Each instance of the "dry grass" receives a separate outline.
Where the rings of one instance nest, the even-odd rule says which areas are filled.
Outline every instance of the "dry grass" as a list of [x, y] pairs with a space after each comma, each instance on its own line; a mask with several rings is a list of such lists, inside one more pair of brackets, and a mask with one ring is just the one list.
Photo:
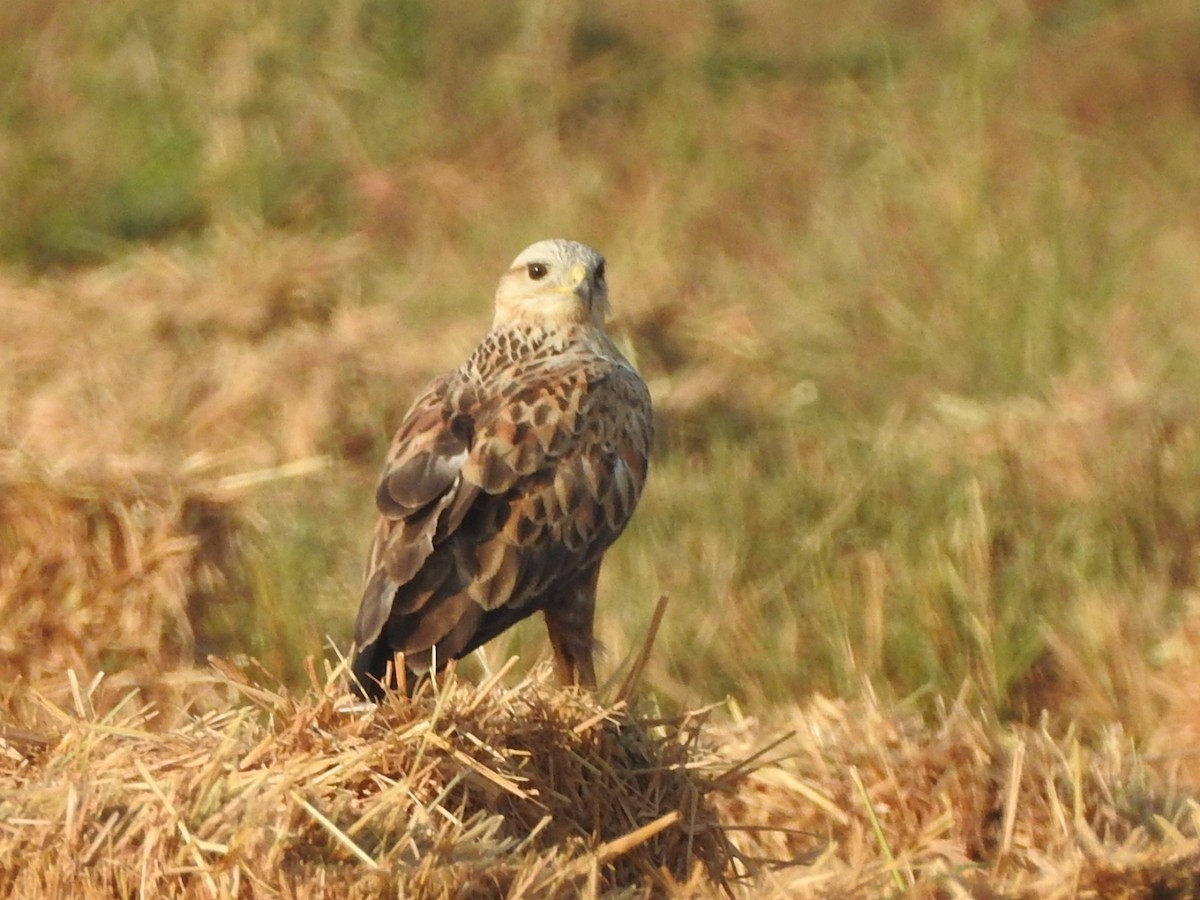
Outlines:
[[107, 667], [156, 672], [190, 662], [196, 642], [191, 620], [203, 617], [202, 603], [219, 602], [240, 587], [227, 583], [236, 571], [234, 532], [241, 524], [229, 498], [220, 497], [215, 480], [197, 472], [180, 472], [176, 477], [110, 462], [105, 471], [53, 473], [40, 470], [30, 461], [10, 452], [0, 456], [0, 519], [3, 523], [0, 562], [0, 616], [5, 624], [0, 644], [0, 672], [5, 680], [34, 678], [71, 669], [91, 673]]
[[[384, 309], [365, 310], [359, 299], [361, 276], [354, 268], [360, 254], [355, 241], [320, 241], [239, 226], [214, 233], [201, 247], [139, 253], [117, 264], [34, 283], [0, 274], [0, 323], [5, 371], [0, 409], [0, 439], [59, 467], [89, 466], [101, 455], [148, 457], [178, 467], [197, 453], [221, 457], [242, 467], [264, 467], [326, 453], [354, 460], [372, 452], [380, 409], [395, 416], [380, 388], [398, 374], [416, 380], [422, 370], [397, 365], [389, 356], [405, 346], [399, 327], [383, 330]], [[371, 352], [369, 336], [382, 332], [397, 341]]]
[[0, 618], [6, 623], [0, 635], [0, 680], [35, 679], [72, 669], [88, 677], [103, 670], [119, 670], [138, 678], [189, 665], [212, 650], [256, 652], [278, 672], [288, 672], [288, 658], [262, 642], [286, 640], [282, 622], [271, 622], [274, 611], [264, 605], [265, 595], [249, 605], [261, 567], [261, 521], [245, 504], [246, 493], [253, 487], [311, 474], [325, 466], [319, 458], [269, 470], [229, 475], [212, 458], [192, 457], [173, 470], [160, 463], [109, 456], [96, 459], [90, 468], [48, 468], [16, 450], [0, 454]]
[[1195, 896], [1190, 870], [1200, 864], [1200, 810], [1144, 768], [1118, 729], [1093, 748], [1030, 728], [1000, 729], [956, 706], [930, 722], [867, 702], [814, 701], [763, 723], [704, 712], [666, 720], [546, 685], [547, 666], [509, 688], [499, 675], [474, 688], [451, 680], [411, 701], [395, 697], [377, 709], [351, 703], [339, 673], [301, 693], [267, 688], [225, 663], [212, 674], [176, 679], [158, 704], [99, 679], [6, 690], [0, 719], [0, 887], [17, 896], [375, 896], [379, 895], [535, 897], [661, 895], [797, 896]]
[[[797, 861], [794, 867], [759, 876], [764, 891], [780, 896], [1003, 896], [1007, 897], [1194, 896], [1192, 869], [1200, 862], [1200, 807], [1148, 771], [1121, 730], [1115, 728], [1090, 748], [1071, 734], [1056, 738], [1039, 728], [997, 728], [957, 705], [930, 720], [882, 709], [871, 699], [850, 703], [816, 698], [775, 725], [790, 725], [796, 737], [773, 752], [786, 758], [745, 775], [732, 795], [719, 795], [716, 808], [741, 854], [760, 859]], [[761, 727], [750, 721], [740, 741], [735, 728], [723, 735], [724, 753], [738, 753], [761, 741]]]
[[[267, 895], [402, 889], [555, 894], [711, 890], [723, 876], [736, 894], [1189, 895], [1196, 836], [1192, 803], [1163, 785], [1197, 783], [1196, 605], [1200, 524], [1200, 216], [1197, 15], [1191, 0], [843, 3], [526, 3], [513, 12], [471, 0], [305, 0], [274, 7], [11, 0], [0, 12], [0, 665], [8, 777], [0, 858], [8, 885], [31, 891]], [[387, 438], [423, 379], [458, 362], [484, 329], [496, 273], [524, 243], [553, 233], [583, 238], [605, 250], [625, 340], [651, 384], [660, 426], [649, 488], [633, 524], [606, 561], [601, 606], [602, 671], [620, 673], [642, 642], [655, 595], [673, 599], [642, 680], [672, 721], [555, 694], [527, 673], [545, 644], [539, 622], [506, 634], [459, 674], [523, 658], [500, 684], [366, 713], [347, 710], [304, 661], [326, 643], [346, 647], [371, 509], [366, 503]], [[258, 658], [255, 675], [196, 675], [193, 659]], [[681, 713], [727, 696], [751, 717]], [[792, 728], [798, 732], [753, 766], [735, 765]]]
[[[633, 652], [658, 594], [709, 614], [671, 616], [647, 676], [677, 709], [730, 693], [751, 704], [787, 701], [799, 691], [853, 694], [864, 677], [901, 696], [929, 685], [944, 694], [969, 678], [989, 706], [1034, 720], [1050, 697], [1068, 719], [1121, 719], [1140, 739], [1155, 723], [1157, 699], [1126, 688], [1167, 637], [1194, 588], [1200, 452], [1190, 426], [1200, 394], [1197, 218], [1194, 11], [1184, 0], [1016, 5], [886, 2], [864, 9], [828, 2], [686, 9], [670, 4], [530, 4], [511, 17], [474, 3], [388, 5], [354, 0], [231, 16], [123, 1], [81, 15], [66, 5], [19, 0], [0, 14], [0, 67], [13, 75], [0, 107], [11, 127], [0, 135], [0, 254], [0, 448], [16, 448], [48, 469], [86, 470], [110, 454], [176, 473], [195, 453], [219, 456], [233, 473], [327, 455], [336, 463], [325, 475], [257, 493], [252, 504], [267, 524], [243, 601], [266, 621], [306, 622], [287, 642], [265, 637], [289, 679], [326, 633], [344, 642], [370, 511], [362, 506], [388, 435], [424, 378], [458, 362], [484, 328], [496, 272], [526, 240], [560, 232], [594, 241], [610, 256], [614, 298], [632, 351], [652, 384], [660, 430], [648, 496], [606, 568], [604, 634], [612, 665]], [[519, 630], [493, 653], [533, 660], [536, 630]]]
[[395, 698], [378, 709], [350, 703], [339, 677], [302, 695], [276, 692], [248, 682], [241, 673], [221, 663], [222, 677], [194, 677], [183, 693], [209, 709], [166, 731], [157, 727], [158, 710], [136, 692], [119, 696], [99, 682], [77, 690], [66, 709], [28, 688], [5, 696], [0, 854], [0, 885], [15, 895], [294, 896], [354, 896], [401, 892], [425, 896], [565, 896], [579, 890], [608, 895], [637, 884], [667, 888], [688, 880], [720, 884], [728, 868], [726, 842], [708, 807], [719, 760], [698, 746], [703, 718], [654, 723], [616, 706], [599, 706], [587, 696], [552, 690], [539, 678], [512, 687], [444, 685], [411, 701]]

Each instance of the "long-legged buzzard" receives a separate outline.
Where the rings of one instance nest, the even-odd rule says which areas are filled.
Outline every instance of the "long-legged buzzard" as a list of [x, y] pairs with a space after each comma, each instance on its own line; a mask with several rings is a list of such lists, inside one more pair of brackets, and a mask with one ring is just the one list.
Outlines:
[[434, 380], [409, 410], [394, 439], [374, 498], [380, 514], [366, 568], [364, 589], [355, 629], [354, 674], [364, 695], [377, 699], [402, 666], [405, 682], [468, 653], [532, 613], [543, 611], [560, 679], [594, 689], [593, 624], [597, 579], [603, 555], [630, 520], [646, 479], [652, 432], [651, 402], [644, 382], [607, 336], [603, 323], [609, 308], [603, 256], [584, 244], [557, 239], [538, 242], [519, 254], [498, 284], [492, 330], [461, 367]]

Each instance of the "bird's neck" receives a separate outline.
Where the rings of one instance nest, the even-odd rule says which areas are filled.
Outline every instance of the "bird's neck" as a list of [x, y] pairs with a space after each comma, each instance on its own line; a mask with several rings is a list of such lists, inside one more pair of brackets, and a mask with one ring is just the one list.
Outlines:
[[494, 327], [477, 349], [468, 366], [480, 372], [505, 367], [528, 360], [577, 352], [595, 356], [611, 357], [618, 352], [603, 329], [592, 323], [551, 323], [510, 322]]

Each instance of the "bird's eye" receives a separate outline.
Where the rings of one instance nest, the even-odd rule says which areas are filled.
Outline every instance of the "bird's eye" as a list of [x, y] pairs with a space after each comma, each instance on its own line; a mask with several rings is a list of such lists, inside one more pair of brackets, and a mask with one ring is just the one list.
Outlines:
[[601, 262], [596, 270], [596, 281], [603, 281], [605, 277], [605, 263]]
[[548, 274], [549, 269], [547, 265], [542, 263], [532, 263], [527, 266], [527, 270], [530, 278], [534, 280], [540, 280]]

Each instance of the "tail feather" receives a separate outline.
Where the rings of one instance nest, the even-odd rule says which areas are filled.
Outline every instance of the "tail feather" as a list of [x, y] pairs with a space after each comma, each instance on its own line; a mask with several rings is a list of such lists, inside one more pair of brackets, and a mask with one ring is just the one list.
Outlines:
[[389, 675], [389, 665], [394, 658], [385, 641], [377, 640], [361, 648], [356, 652], [352, 667], [354, 678], [353, 686], [355, 693], [363, 699], [375, 702], [381, 701], [385, 693], [385, 678], [387, 688], [395, 688], [397, 684], [394, 671]]

